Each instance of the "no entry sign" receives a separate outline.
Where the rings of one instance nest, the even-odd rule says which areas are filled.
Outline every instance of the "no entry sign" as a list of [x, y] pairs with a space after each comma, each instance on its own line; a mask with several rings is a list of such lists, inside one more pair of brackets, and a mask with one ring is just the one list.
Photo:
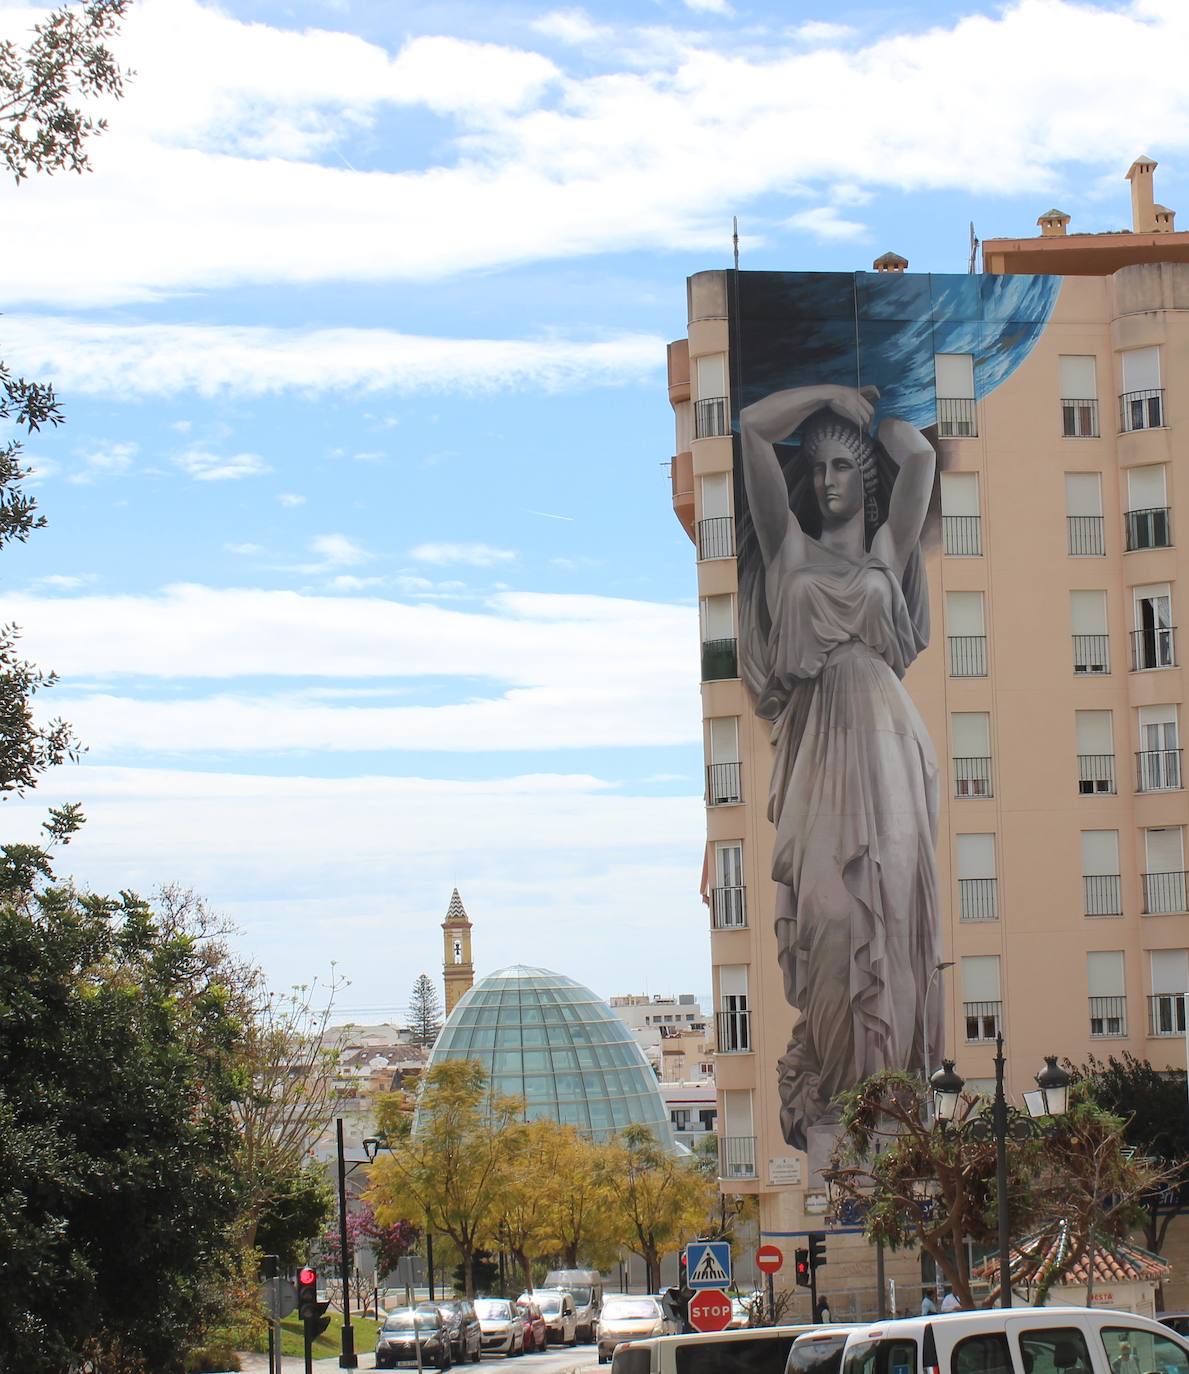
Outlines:
[[730, 1323], [732, 1311], [730, 1299], [722, 1289], [709, 1289], [696, 1293], [689, 1303], [688, 1314], [690, 1323], [696, 1332], [717, 1332], [725, 1330]]
[[782, 1268], [784, 1261], [784, 1254], [775, 1244], [765, 1244], [758, 1248], [756, 1255], [756, 1265], [764, 1274], [774, 1274]]

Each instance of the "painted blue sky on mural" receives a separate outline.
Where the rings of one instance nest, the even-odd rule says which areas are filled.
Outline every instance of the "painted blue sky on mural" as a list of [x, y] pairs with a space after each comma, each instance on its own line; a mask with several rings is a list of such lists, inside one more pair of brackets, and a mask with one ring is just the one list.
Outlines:
[[[74, 721], [90, 752], [25, 803], [6, 801], [8, 837], [34, 833], [44, 804], [78, 797], [91, 819], [63, 867], [96, 889], [191, 884], [232, 917], [277, 986], [307, 981], [336, 959], [361, 1017], [403, 1004], [414, 976], [440, 961], [439, 923], [455, 883], [473, 915], [480, 973], [531, 955], [605, 993], [709, 988], [705, 914], [697, 892], [704, 836], [693, 550], [670, 513], [666, 467], [673, 445], [663, 346], [685, 330], [685, 276], [730, 263], [732, 214], [739, 217], [744, 268], [851, 274], [891, 248], [923, 272], [965, 294], [970, 220], [981, 236], [1033, 234], [1037, 215], [1057, 204], [1081, 231], [1127, 226], [1126, 168], [1141, 151], [1158, 158], [1157, 199], [1189, 214], [1189, 90], [1183, 80], [1189, 8], [1174, 0], [839, 4], [682, 0], [590, 4], [377, 0], [137, 0], [120, 46], [137, 74], [85, 176], [6, 189], [0, 353], [15, 371], [56, 381], [69, 421], [28, 446], [49, 528], [3, 556], [4, 617], [23, 624], [30, 654], [63, 676], [46, 704]], [[1008, 366], [1017, 338], [980, 312], [978, 349], [993, 370]], [[34, 11], [0, 2], [0, 28], [27, 33]], [[874, 351], [893, 320], [868, 319], [862, 333]], [[1007, 326], [1043, 314], [1040, 301], [1007, 310]], [[960, 300], [937, 298], [947, 318], [974, 320]]]

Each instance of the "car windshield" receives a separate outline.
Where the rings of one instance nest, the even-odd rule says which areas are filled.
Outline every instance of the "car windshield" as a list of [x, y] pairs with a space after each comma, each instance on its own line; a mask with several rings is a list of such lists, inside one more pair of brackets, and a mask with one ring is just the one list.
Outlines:
[[660, 1316], [660, 1309], [653, 1299], [633, 1299], [631, 1300], [612, 1300], [604, 1304], [602, 1315], [603, 1321], [650, 1318], [654, 1320]]
[[412, 1331], [415, 1317], [417, 1330], [434, 1329], [438, 1324], [436, 1314], [432, 1312], [422, 1311], [413, 1312], [407, 1309], [390, 1313], [385, 1319], [383, 1326], [383, 1331]]
[[561, 1307], [561, 1299], [560, 1295], [543, 1295], [538, 1298], [538, 1304], [543, 1314], [548, 1315], [553, 1315], [559, 1312]]
[[491, 1299], [475, 1299], [475, 1310], [480, 1320], [508, 1320], [513, 1316], [511, 1305], [508, 1301]]
[[592, 1293], [592, 1289], [588, 1286], [575, 1286], [570, 1290], [576, 1304], [580, 1306], [585, 1306], [591, 1301]]

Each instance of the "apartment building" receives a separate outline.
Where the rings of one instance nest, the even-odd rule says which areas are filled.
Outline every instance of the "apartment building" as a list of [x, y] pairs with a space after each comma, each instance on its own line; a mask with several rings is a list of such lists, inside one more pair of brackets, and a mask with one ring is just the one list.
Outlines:
[[[891, 252], [856, 274], [704, 272], [688, 279], [688, 335], [668, 348], [669, 396], [677, 419], [672, 507], [694, 547], [699, 589], [707, 831], [704, 878], [713, 965], [718, 1117], [724, 1190], [759, 1194], [761, 1232], [786, 1244], [823, 1224], [822, 1168], [833, 1138], [832, 1093], [885, 1065], [927, 1072], [949, 1056], [972, 1087], [991, 1087], [995, 1036], [1004, 1034], [1009, 1096], [1018, 1104], [1047, 1053], [1078, 1061], [1129, 1051], [1158, 1065], [1184, 1066], [1189, 936], [1182, 718], [1189, 629], [1189, 512], [1189, 238], [1153, 196], [1154, 161], [1142, 157], [1131, 168], [1132, 229], [1079, 235], [1058, 209], [1039, 217], [1039, 236], [984, 243], [982, 273], [930, 276]], [[837, 1316], [845, 1288], [862, 1289], [871, 1261], [858, 1237], [831, 1237], [830, 1297]]]

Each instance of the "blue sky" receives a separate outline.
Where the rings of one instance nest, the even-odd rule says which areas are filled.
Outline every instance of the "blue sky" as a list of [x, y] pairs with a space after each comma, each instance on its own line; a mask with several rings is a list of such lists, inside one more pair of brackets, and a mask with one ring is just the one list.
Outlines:
[[[970, 220], [982, 236], [1035, 234], [1035, 217], [1055, 203], [1084, 231], [1128, 226], [1127, 165], [1142, 152], [1158, 158], [1157, 199], [1187, 208], [1189, 7], [1176, 2], [857, 6], [666, 0], [630, 5], [316, 3], [292, 5], [139, 0], [118, 46], [136, 73], [85, 178], [33, 181], [5, 191], [0, 337], [10, 367], [58, 384], [69, 422], [28, 445], [48, 529], [3, 557], [4, 616], [23, 625], [28, 653], [63, 677], [45, 707], [74, 721], [89, 753], [8, 809], [7, 834], [31, 834], [47, 802], [81, 799], [90, 822], [61, 865], [92, 888], [193, 886], [240, 925], [242, 942], [281, 988], [336, 971], [352, 981], [339, 1005], [356, 1017], [396, 1013], [418, 972], [439, 968], [441, 920], [455, 884], [473, 916], [479, 972], [526, 960], [578, 977], [600, 992], [709, 990], [708, 924], [697, 892], [703, 841], [694, 559], [670, 509], [665, 465], [674, 444], [663, 345], [683, 333], [686, 274], [729, 264], [731, 215], [739, 215], [745, 268], [851, 270], [894, 248], [917, 270], [964, 271]], [[35, 12], [0, 4], [0, 27], [19, 36]]]

